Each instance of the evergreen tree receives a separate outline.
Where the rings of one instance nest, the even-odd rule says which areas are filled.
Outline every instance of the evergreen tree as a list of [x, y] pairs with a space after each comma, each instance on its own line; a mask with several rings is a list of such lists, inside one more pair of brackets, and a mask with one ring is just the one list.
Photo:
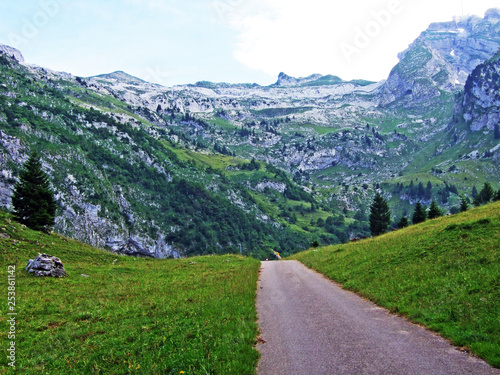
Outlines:
[[496, 140], [500, 139], [500, 126], [499, 124], [495, 124], [494, 129], [494, 139]]
[[377, 236], [387, 231], [390, 223], [391, 217], [388, 204], [386, 200], [384, 199], [380, 193], [377, 193], [370, 208], [371, 208], [371, 211], [369, 219], [370, 223], [370, 229], [373, 236]]
[[474, 200], [477, 197], [478, 193], [476, 186], [473, 186], [471, 195]]
[[425, 189], [421, 181], [418, 185], [417, 190], [417, 197], [420, 199], [425, 199]]
[[365, 136], [365, 142], [368, 147], [371, 147], [372, 143], [372, 142], [368, 136], [366, 134]]
[[486, 182], [483, 188], [479, 194], [481, 201], [482, 204], [486, 204], [486, 203], [490, 202], [494, 195], [494, 191], [490, 183], [488, 182]]
[[405, 228], [409, 226], [409, 222], [406, 216], [403, 216], [400, 220], [397, 225], [399, 229], [401, 229]]
[[493, 200], [496, 201], [500, 201], [500, 190], [498, 190], [498, 191], [494, 197]]
[[32, 229], [49, 233], [54, 224], [55, 220], [56, 205], [53, 192], [51, 188], [48, 175], [42, 170], [42, 166], [38, 152], [33, 152], [26, 163], [23, 166], [19, 179], [14, 188], [14, 192], [12, 198], [12, 202], [14, 209], [14, 213], [17, 221]]
[[468, 204], [466, 199], [463, 195], [461, 198], [460, 212], [466, 212], [468, 209]]
[[436, 202], [433, 200], [429, 209], [428, 216], [429, 219], [434, 219], [442, 216], [442, 212]]
[[446, 188], [443, 188], [441, 192], [441, 202], [444, 204], [446, 204], [448, 201], [449, 192], [448, 191]]
[[412, 219], [413, 224], [416, 224], [424, 222], [427, 220], [427, 213], [425, 207], [419, 202], [418, 202], [415, 207], [415, 209]]
[[473, 203], [475, 207], [479, 207], [482, 203], [482, 200], [480, 195], [479, 194], [474, 198]]
[[432, 197], [432, 185], [430, 181], [427, 184], [425, 192], [425, 198], [427, 201], [431, 199]]

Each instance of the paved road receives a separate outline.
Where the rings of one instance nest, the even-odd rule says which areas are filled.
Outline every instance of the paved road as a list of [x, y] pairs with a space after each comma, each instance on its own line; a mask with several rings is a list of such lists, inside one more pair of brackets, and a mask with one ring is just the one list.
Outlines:
[[370, 302], [342, 289], [319, 274], [294, 261], [262, 262], [257, 301], [259, 322], [264, 342], [259, 344], [258, 348], [262, 355], [258, 368], [258, 375], [313, 375], [326, 374], [331, 375], [354, 374], [407, 375], [474, 374], [487, 375], [500, 373], [483, 362], [458, 350], [436, 335], [403, 319], [392, 315]]

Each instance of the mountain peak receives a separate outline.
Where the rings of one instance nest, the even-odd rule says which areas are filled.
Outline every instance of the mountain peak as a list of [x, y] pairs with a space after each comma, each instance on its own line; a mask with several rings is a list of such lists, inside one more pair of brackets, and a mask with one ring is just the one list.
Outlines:
[[25, 61], [23, 56], [21, 52], [15, 48], [6, 45], [0, 44], [0, 53], [7, 55], [17, 60], [21, 65]]
[[116, 80], [124, 83], [136, 85], [141, 85], [148, 82], [122, 71], [116, 71], [111, 73], [98, 75], [90, 78], [94, 78], [107, 79]]
[[488, 10], [487, 10], [485, 14], [485, 20], [490, 21], [488, 22], [496, 23], [500, 22], [500, 8], [493, 8]]
[[297, 78], [289, 76], [283, 72], [281, 72], [278, 77], [278, 80], [275, 85], [278, 86], [288, 87], [293, 86], [297, 86], [318, 80], [319, 79], [324, 76], [318, 74], [314, 74], [304, 78], [304, 77]]
[[421, 101], [428, 101], [440, 96], [442, 91], [453, 92], [462, 88], [471, 72], [481, 63], [492, 57], [500, 46], [500, 33], [497, 26], [500, 21], [500, 9], [489, 9], [483, 18], [476, 16], [469, 16], [457, 19], [453, 21], [431, 24], [407, 49], [398, 55], [400, 61], [393, 69], [383, 89], [383, 96], [380, 104], [384, 106], [401, 99], [414, 104]]

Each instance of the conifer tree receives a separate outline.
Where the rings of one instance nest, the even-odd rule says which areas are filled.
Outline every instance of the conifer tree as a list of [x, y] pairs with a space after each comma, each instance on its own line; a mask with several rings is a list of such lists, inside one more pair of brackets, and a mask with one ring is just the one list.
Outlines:
[[491, 200], [494, 196], [494, 191], [490, 183], [488, 182], [486, 182], [483, 187], [484, 188], [480, 191], [479, 195], [481, 199], [481, 203], [484, 204], [485, 204], [491, 201]]
[[432, 185], [430, 181], [427, 184], [425, 192], [425, 198], [426, 200], [430, 200], [432, 197]]
[[495, 201], [500, 201], [500, 190], [498, 190], [498, 191], [493, 199]]
[[473, 199], [473, 203], [475, 207], [479, 207], [482, 203], [481, 197], [479, 194]]
[[405, 228], [409, 226], [409, 222], [406, 216], [403, 216], [400, 220], [397, 225], [399, 229], [401, 229]]
[[434, 219], [442, 216], [442, 212], [436, 202], [433, 200], [429, 209], [428, 216], [429, 219]]
[[468, 204], [466, 199], [463, 195], [461, 198], [460, 212], [465, 212], [469, 209]]
[[476, 186], [473, 186], [471, 195], [474, 200], [477, 197], [478, 193]]
[[415, 207], [415, 209], [412, 219], [413, 224], [416, 224], [424, 222], [427, 220], [427, 213], [425, 207], [419, 202], [418, 202]]
[[373, 236], [377, 236], [387, 231], [390, 223], [391, 217], [389, 207], [387, 202], [380, 193], [377, 193], [370, 208], [371, 208], [371, 211], [369, 219], [370, 223], [370, 229]]
[[19, 179], [14, 188], [14, 192], [12, 198], [12, 202], [14, 209], [14, 214], [17, 221], [32, 229], [49, 233], [54, 224], [55, 220], [56, 205], [53, 192], [50, 185], [49, 177], [43, 170], [39, 155], [35, 150], [24, 165], [20, 174]]
[[425, 189], [421, 181], [418, 185], [417, 190], [417, 197], [420, 199], [425, 199], [426, 193]]

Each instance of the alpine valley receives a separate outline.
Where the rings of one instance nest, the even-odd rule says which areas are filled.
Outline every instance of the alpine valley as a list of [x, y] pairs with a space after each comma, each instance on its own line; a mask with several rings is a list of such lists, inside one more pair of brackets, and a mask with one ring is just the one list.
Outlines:
[[497, 190], [500, 186], [500, 10], [492, 9], [482, 18], [474, 16], [431, 25], [399, 57], [399, 62], [384, 82], [345, 81], [335, 75], [292, 78], [281, 72], [276, 83], [268, 86], [203, 82], [166, 88], [119, 72], [84, 78], [27, 64], [19, 50], [0, 44], [0, 205], [10, 210], [12, 190], [24, 162], [34, 148], [41, 153], [45, 170], [50, 174], [59, 207], [54, 231], [117, 253], [161, 258], [233, 252], [261, 258], [271, 257], [273, 250], [289, 254], [317, 245], [339, 243], [369, 235], [368, 210], [376, 190], [383, 193], [390, 205], [394, 222], [412, 213], [414, 203], [436, 200], [446, 213], [458, 211], [461, 194], [472, 201], [474, 192], [488, 180]]

